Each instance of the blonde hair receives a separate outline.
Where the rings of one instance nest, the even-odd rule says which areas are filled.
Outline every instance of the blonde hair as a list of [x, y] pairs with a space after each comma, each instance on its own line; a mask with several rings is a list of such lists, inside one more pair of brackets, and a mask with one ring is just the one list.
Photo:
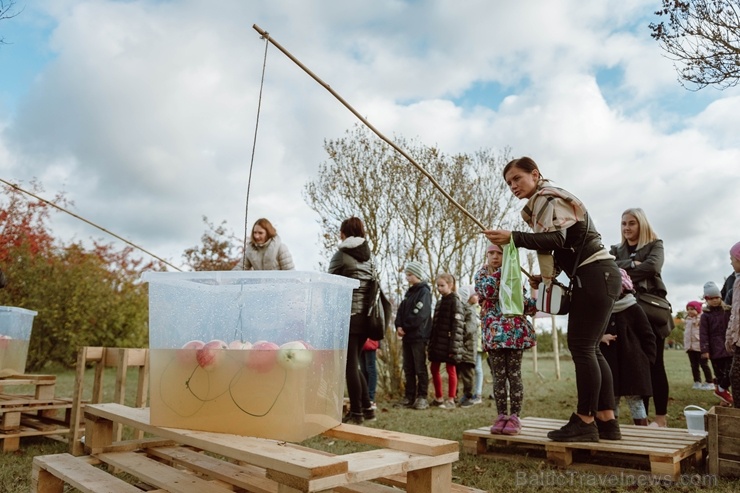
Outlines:
[[457, 291], [455, 278], [452, 274], [446, 273], [442, 273], [437, 276], [437, 279], [443, 279], [446, 283], [450, 284], [452, 288], [451, 290], [452, 292], [456, 292]]
[[[621, 218], [625, 215], [630, 215], [634, 217], [638, 223], [639, 229], [638, 241], [636, 246], [637, 250], [654, 241], [660, 239], [651, 226], [644, 211], [640, 208], [629, 208], [623, 212]], [[628, 243], [620, 227], [620, 231], [622, 240], [622, 244]]]

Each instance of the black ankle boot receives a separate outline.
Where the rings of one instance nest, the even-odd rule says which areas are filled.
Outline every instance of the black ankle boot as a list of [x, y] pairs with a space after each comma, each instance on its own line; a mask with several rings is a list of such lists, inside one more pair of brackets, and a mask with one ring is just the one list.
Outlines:
[[599, 442], [599, 431], [595, 422], [589, 424], [584, 422], [577, 414], [573, 413], [568, 423], [559, 429], [548, 432], [547, 437], [553, 441], [562, 442]]
[[362, 425], [364, 421], [364, 417], [362, 413], [357, 413], [349, 412], [343, 417], [342, 422], [348, 424]]
[[622, 438], [617, 419], [613, 419], [605, 421], [595, 418], [596, 426], [597, 424], [598, 434], [600, 439], [609, 440], [619, 440]]

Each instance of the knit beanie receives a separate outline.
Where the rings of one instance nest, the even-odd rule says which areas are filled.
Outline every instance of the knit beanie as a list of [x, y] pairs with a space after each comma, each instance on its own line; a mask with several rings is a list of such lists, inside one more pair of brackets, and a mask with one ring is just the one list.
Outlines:
[[735, 258], [736, 259], [740, 260], [740, 242], [737, 243], [731, 247], [730, 252], [731, 256]]
[[691, 301], [686, 304], [687, 309], [690, 307], [694, 308], [697, 312], [697, 313], [701, 313], [702, 311], [702, 303], [698, 301]]
[[626, 292], [633, 291], [633, 283], [629, 275], [625, 270], [620, 268], [621, 279], [622, 285], [622, 292]]
[[457, 291], [459, 296], [461, 300], [467, 303], [471, 296], [475, 294], [474, 286], [470, 285], [465, 285], [458, 287]]
[[416, 261], [408, 261], [405, 266], [405, 272], [410, 273], [417, 277], [420, 280], [424, 280], [425, 277], [422, 264]]
[[714, 282], [710, 281], [704, 284], [703, 290], [705, 298], [710, 297], [720, 297], [721, 295], [720, 290]]
[[492, 245], [489, 245], [486, 251], [488, 252], [491, 251], [497, 251], [501, 253], [503, 253], [501, 246], [494, 244], [490, 244]]

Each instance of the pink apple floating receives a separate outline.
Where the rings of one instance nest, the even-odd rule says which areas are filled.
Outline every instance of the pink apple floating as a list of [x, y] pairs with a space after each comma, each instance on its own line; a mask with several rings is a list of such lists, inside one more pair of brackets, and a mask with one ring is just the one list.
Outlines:
[[278, 363], [285, 368], [293, 370], [305, 368], [309, 366], [313, 359], [313, 353], [304, 341], [290, 341], [280, 346], [277, 357]]
[[196, 364], [196, 350], [202, 349], [205, 345], [204, 341], [198, 340], [191, 340], [184, 344], [181, 349], [177, 351], [177, 358], [180, 363], [187, 366], [191, 365]]
[[247, 350], [252, 348], [252, 344], [248, 341], [244, 341], [234, 340], [229, 343], [228, 346], [229, 349]]
[[225, 354], [223, 350], [228, 349], [228, 345], [222, 340], [211, 340], [196, 352], [196, 359], [200, 367], [207, 371], [211, 371], [217, 367], [220, 363]]
[[263, 373], [269, 372], [274, 366], [277, 361], [279, 346], [273, 342], [263, 341], [257, 341], [252, 346], [249, 357], [246, 362], [246, 366], [258, 372]]
[[12, 339], [12, 337], [7, 335], [0, 335], [0, 349], [7, 349], [9, 346]]

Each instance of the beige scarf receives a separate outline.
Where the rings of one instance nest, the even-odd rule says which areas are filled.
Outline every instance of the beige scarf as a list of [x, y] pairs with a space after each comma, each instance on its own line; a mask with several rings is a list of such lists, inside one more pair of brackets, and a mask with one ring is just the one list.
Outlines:
[[586, 209], [582, 202], [572, 194], [563, 189], [553, 186], [547, 179], [542, 179], [538, 182], [536, 192], [528, 201], [522, 210], [521, 214], [524, 220], [532, 229], [535, 233], [548, 232], [565, 229], [580, 221], [585, 219]]

